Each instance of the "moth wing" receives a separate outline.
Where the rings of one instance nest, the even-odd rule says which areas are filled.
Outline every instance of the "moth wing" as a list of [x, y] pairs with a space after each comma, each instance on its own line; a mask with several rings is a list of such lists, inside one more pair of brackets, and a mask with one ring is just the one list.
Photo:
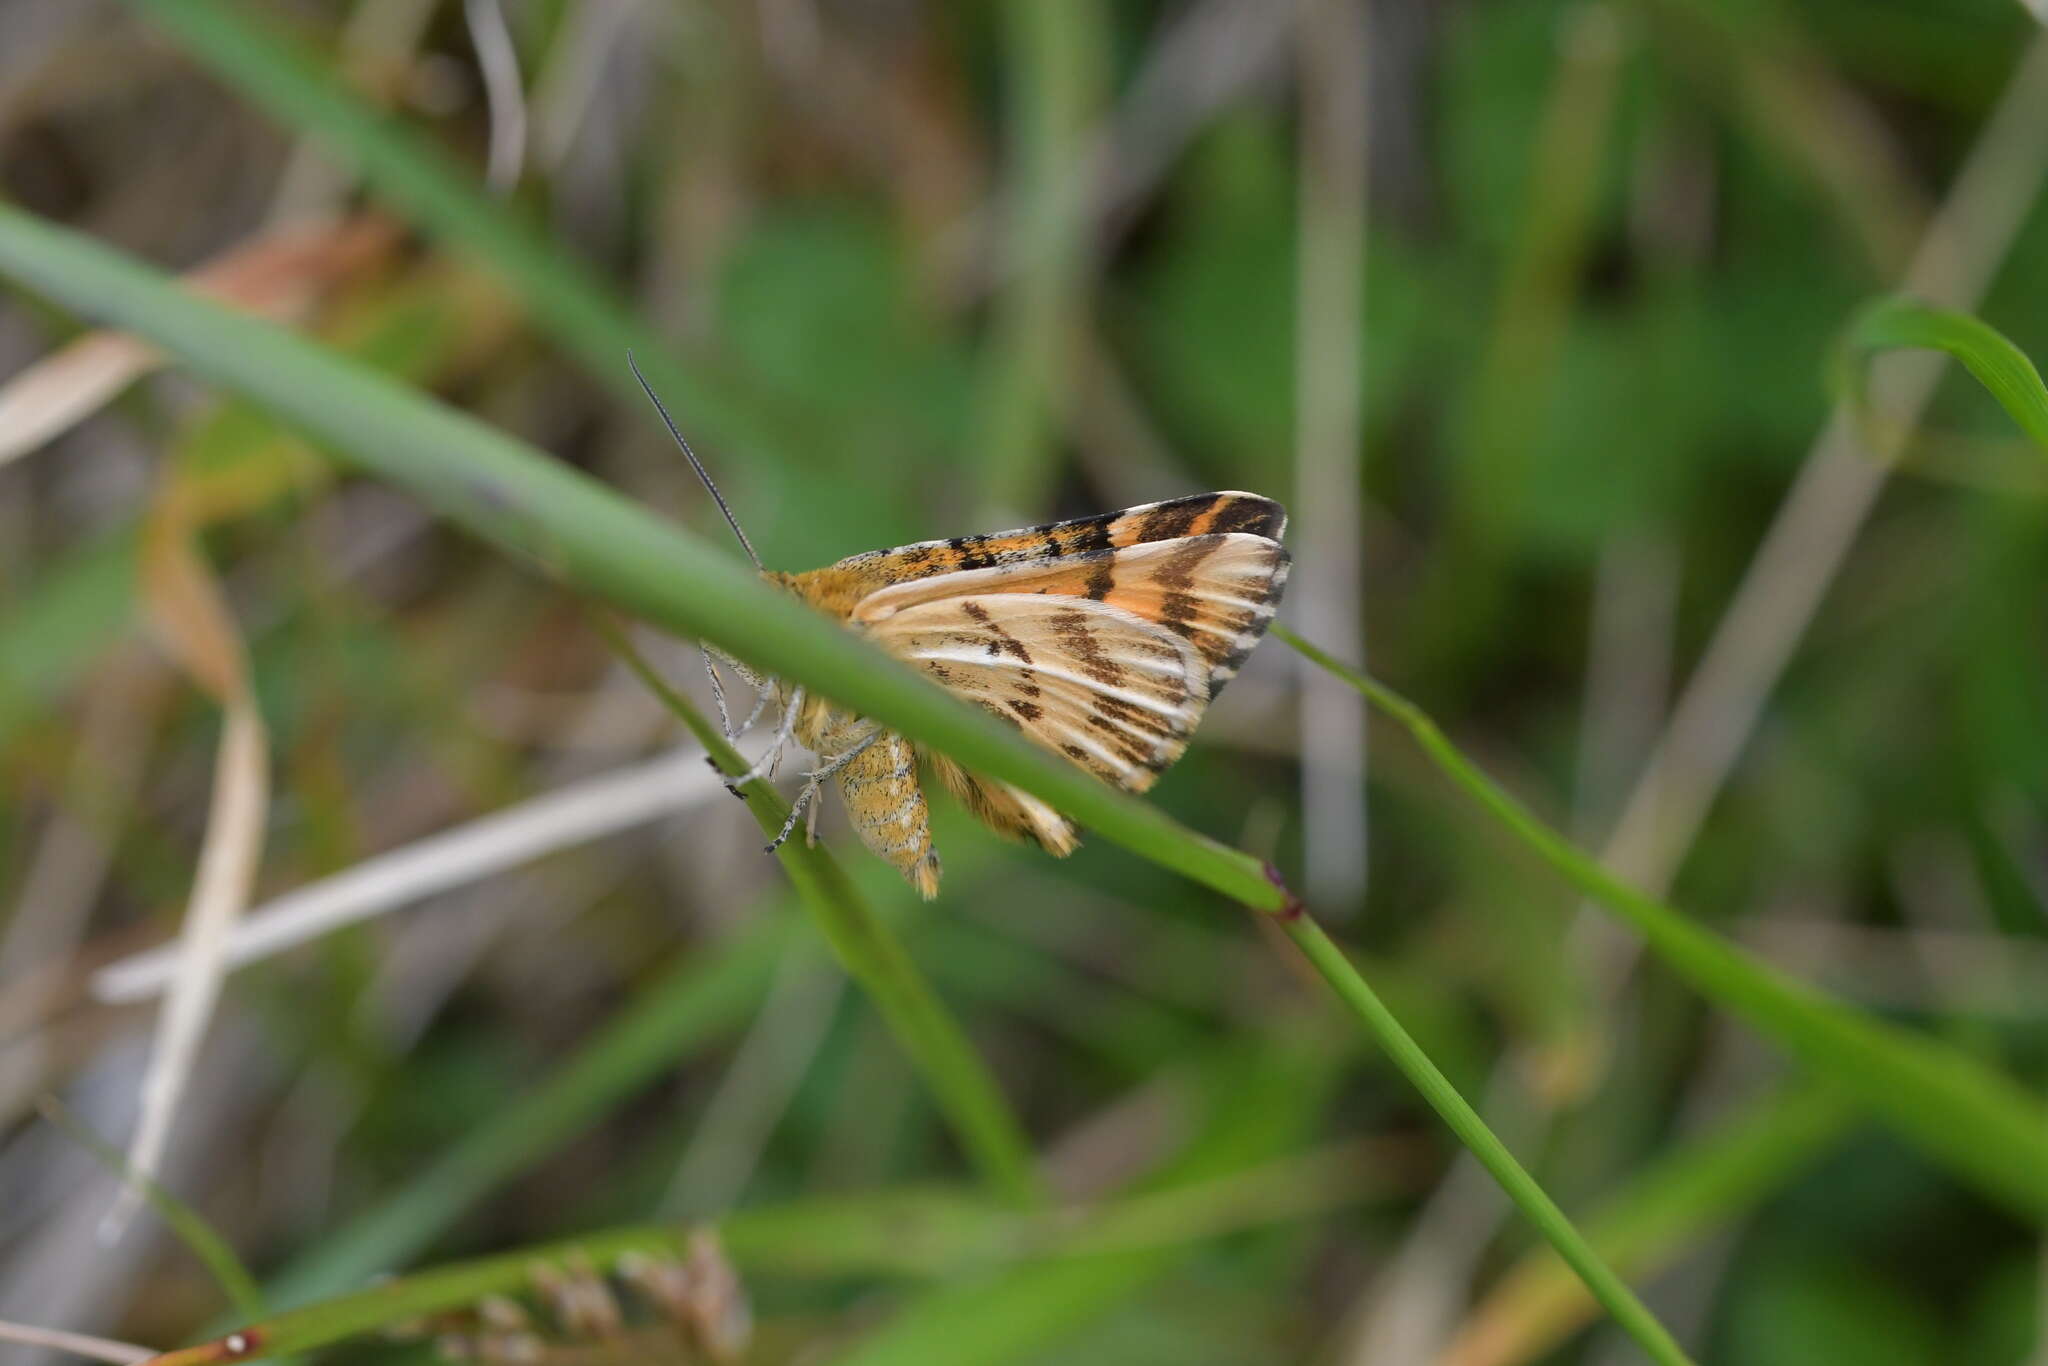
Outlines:
[[1283, 506], [1260, 495], [1239, 491], [1221, 491], [1185, 496], [1098, 515], [1018, 529], [908, 544], [854, 555], [806, 575], [840, 576], [871, 587], [947, 574], [1085, 554], [1196, 535], [1238, 533], [1279, 541], [1287, 521]]
[[1078, 846], [1078, 831], [1074, 823], [1037, 797], [1010, 784], [972, 774], [943, 754], [931, 751], [926, 756], [936, 778], [972, 814], [997, 833], [1014, 838], [1028, 838], [1055, 856], [1065, 857]]
[[1275, 541], [1264, 536], [1236, 532], [1203, 534], [947, 573], [893, 584], [865, 595], [854, 606], [849, 620], [856, 626], [880, 633], [896, 617], [921, 605], [961, 598], [1051, 597], [1111, 607], [1192, 645], [1202, 660], [1205, 703], [1235, 674], [1272, 620], [1287, 577], [1288, 553]]
[[[1207, 661], [1188, 640], [1123, 608], [1086, 598], [1035, 594], [992, 593], [941, 597], [903, 606], [870, 628], [880, 646], [926, 671], [935, 681], [1019, 727], [1026, 736], [1125, 791], [1144, 792], [1183, 751], [1209, 699]], [[1014, 803], [1007, 785], [989, 784]]]

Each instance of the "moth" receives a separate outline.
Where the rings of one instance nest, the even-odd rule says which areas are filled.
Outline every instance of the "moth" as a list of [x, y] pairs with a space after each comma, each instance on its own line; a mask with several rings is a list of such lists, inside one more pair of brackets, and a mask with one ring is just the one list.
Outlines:
[[[799, 574], [766, 570], [703, 467], [650, 388], [654, 403], [765, 580], [849, 628], [1098, 778], [1127, 792], [1144, 792], [1184, 751], [1207, 705], [1235, 675], [1272, 620], [1289, 572], [1283, 507], [1254, 493], [1227, 491], [1181, 497], [1086, 518], [871, 551]], [[770, 747], [731, 787], [773, 774], [792, 739], [819, 756], [770, 851], [780, 847], [827, 780], [836, 780], [856, 832], [867, 848], [897, 868], [926, 900], [936, 895], [940, 874], [918, 762], [992, 831], [1064, 857], [1079, 844], [1075, 824], [1040, 799], [1003, 781], [981, 776], [801, 687], [763, 675], [707, 646], [704, 661], [727, 738], [745, 735], [771, 707], [779, 715]], [[723, 663], [755, 690], [753, 712], [735, 725], [718, 671]]]

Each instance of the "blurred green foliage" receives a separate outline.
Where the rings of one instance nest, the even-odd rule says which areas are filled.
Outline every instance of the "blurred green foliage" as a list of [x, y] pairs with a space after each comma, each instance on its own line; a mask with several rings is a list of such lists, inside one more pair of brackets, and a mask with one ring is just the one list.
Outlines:
[[[1829, 412], [1829, 350], [1860, 304], [1893, 288], [2038, 29], [2010, 0], [1526, 2], [1371, 6], [1371, 226], [1365, 251], [1360, 612], [1372, 662], [1538, 813], [1597, 849]], [[1215, 486], [1293, 491], [1298, 108], [1288, 43], [1174, 140], [1145, 123], [1112, 163], [1162, 166], [1047, 279], [1068, 291], [1034, 466], [999, 477], [985, 465], [990, 375], [1018, 283], [1001, 246], [1024, 148], [1017, 81], [1048, 78], [1004, 7], [898, 3], [639, 6], [507, 3], [539, 133], [508, 211], [533, 225], [524, 284], [484, 238], [367, 190], [419, 235], [330, 291], [308, 328], [712, 535], [724, 528], [604, 351], [628, 330], [669, 344], [658, 381], [771, 565], [797, 569], [874, 546], [975, 530], [995, 487], [1035, 490], [1023, 521]], [[966, 1182], [970, 1170], [868, 1000], [835, 996], [810, 1037], [769, 985], [770, 956], [800, 931], [750, 828], [724, 800], [336, 937], [236, 978], [218, 1035], [244, 1039], [229, 1130], [179, 1189], [265, 1277], [327, 1295], [369, 1271], [524, 1248], [674, 1213], [674, 1178], [707, 1130], [747, 1149], [745, 1179], [680, 1203], [826, 1221], [826, 1199]], [[151, 728], [133, 790], [68, 784], [95, 683], [136, 628], [134, 533], [161, 459], [208, 467], [244, 502], [208, 534], [252, 650], [278, 769], [262, 885], [276, 892], [640, 753], [670, 733], [561, 594], [317, 460], [248, 411], [162, 381], [0, 477], [0, 927], [58, 817], [102, 833], [112, 854], [77, 960], [98, 962], [171, 931], [196, 847], [215, 717], [180, 684]], [[742, 1265], [762, 1318], [760, 1359], [1133, 1362], [1359, 1361], [1356, 1317], [1443, 1208], [1457, 1145], [1230, 906], [1099, 842], [1062, 864], [1004, 846], [942, 809], [947, 896], [899, 925], [912, 956], [971, 1030], [1061, 1191], [1115, 1202], [1373, 1135], [1407, 1146], [1388, 1186], [1132, 1251], [968, 1270]], [[1590, 1233], [1656, 1216], [1655, 1192], [1702, 1192], [1663, 1228], [1647, 1296], [1705, 1363], [2021, 1363], [2041, 1351], [2043, 1237], [1859, 1120], [1796, 1131], [1810, 1146], [1734, 1172], [1713, 1145], [1769, 1121], [1783, 1065], [1651, 960], [1615, 982], [1568, 931], [1575, 903], [1389, 730], [1370, 751], [1371, 882], [1356, 906], [1320, 906], [1421, 1044]], [[1959, 372], [1945, 381], [1676, 875], [1672, 901], [1799, 975], [2040, 1087], [2048, 1080], [2047, 480], [1999, 409]], [[35, 80], [0, 102], [0, 195], [171, 267], [186, 268], [258, 232], [298, 134], [193, 64], [164, 32], [127, 17], [82, 29], [0, 29]], [[1291, 659], [1267, 644], [1154, 797], [1180, 821], [1294, 871], [1301, 865]], [[378, 5], [241, 0], [441, 156], [447, 186], [479, 197], [488, 125], [461, 5], [426, 5], [422, 37], [365, 63], [344, 53], [344, 24]], [[1200, 89], [1182, 26], [1223, 6], [1099, 5], [1102, 73], [1061, 94], [1112, 127], [1150, 79]], [[220, 1301], [169, 1251], [105, 1292], [95, 1328], [163, 1343], [192, 1337]], [[1976, 312], [2032, 357], [2048, 356], [2048, 213], [2030, 212]], [[109, 1077], [139, 1022], [78, 1002], [54, 1026], [47, 1084], [71, 1096]], [[1532, 1248], [1526, 1229], [1480, 1216], [1444, 1270], [1455, 1331]], [[0, 369], [11, 371], [72, 333], [24, 295], [0, 296]], [[0, 1221], [0, 1288], [52, 1246], [42, 1206]], [[680, 983], [706, 983], [716, 1009], [621, 1054], [621, 1033], [675, 1008]], [[1596, 1363], [1629, 1350], [1602, 1325], [1540, 1359]], [[781, 1103], [744, 1041], [798, 1050]], [[11, 1190], [49, 1179], [24, 1144], [0, 1152]], [[331, 1359], [385, 1362], [419, 1350], [363, 1339]], [[1599, 621], [1619, 622], [1605, 679], [1592, 677]], [[883, 870], [853, 869], [874, 899], [902, 896]], [[8, 0], [0, 26], [66, 6]]]

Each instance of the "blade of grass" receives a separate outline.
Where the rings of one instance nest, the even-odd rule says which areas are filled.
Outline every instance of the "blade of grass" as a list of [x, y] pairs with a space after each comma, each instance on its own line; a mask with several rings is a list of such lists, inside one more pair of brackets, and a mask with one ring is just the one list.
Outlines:
[[[1355, 1203], [1385, 1189], [1377, 1179], [1363, 1176], [1357, 1151], [1313, 1154], [1096, 1206], [1021, 1212], [985, 1197], [947, 1188], [914, 1188], [810, 1199], [735, 1212], [716, 1226], [725, 1252], [743, 1272], [790, 1276], [951, 1278], [968, 1269], [1001, 1269], [1018, 1263], [1068, 1265], [1152, 1256], [1241, 1230], [1272, 1225]], [[254, 1358], [308, 1351], [425, 1315], [463, 1308], [489, 1295], [515, 1293], [530, 1283], [534, 1267], [584, 1261], [606, 1271], [629, 1253], [674, 1254], [686, 1248], [692, 1231], [684, 1227], [637, 1227], [609, 1230], [424, 1271], [283, 1312], [208, 1342], [154, 1358], [162, 1366]], [[225, 1347], [237, 1335], [245, 1345], [237, 1354]], [[1283, 1186], [1291, 1198], [1270, 1198]], [[1307, 1194], [1292, 1188], [1317, 1183]]]
[[1874, 353], [1897, 349], [1940, 350], [1961, 362], [2030, 437], [2048, 450], [2048, 389], [2033, 362], [2001, 333], [1972, 315], [1959, 311], [1934, 307], [1907, 296], [1888, 296], [1869, 303], [1852, 319], [1837, 346], [1834, 363], [1835, 385], [1864, 414], [1873, 416], [1867, 389], [1868, 361]]
[[[867, 990], [902, 1045], [922, 1072], [968, 1153], [995, 1189], [1020, 1202], [1035, 1202], [1043, 1193], [1023, 1130], [985, 1064], [894, 933], [883, 923], [825, 847], [798, 837], [783, 842], [776, 853], [800, 891], [800, 898], [845, 970]], [[667, 685], [601, 610], [591, 616], [612, 649], [701, 742], [724, 774], [734, 778], [748, 771], [748, 763], [694, 705]], [[764, 834], [773, 835], [783, 828], [789, 810], [770, 783], [756, 779], [742, 790]]]
[[225, 1238], [191, 1207], [154, 1179], [134, 1169], [121, 1153], [66, 1109], [54, 1096], [45, 1096], [38, 1106], [44, 1118], [106, 1167], [125, 1178], [216, 1281], [237, 1314], [252, 1319], [265, 1313], [265, 1299], [257, 1284]]
[[[253, 236], [185, 277], [192, 287], [250, 311], [286, 322], [302, 314], [324, 290], [383, 255], [395, 234], [387, 220], [365, 215]], [[155, 350], [124, 334], [100, 332], [80, 337], [0, 383], [0, 466], [42, 447], [101, 409], [133, 381], [162, 362]]]
[[[1856, 1111], [1836, 1089], [1810, 1084], [1771, 1092], [1646, 1167], [1584, 1222], [1592, 1244], [1636, 1279], [1652, 1275], [1715, 1228], [1726, 1226], [1811, 1164], [1850, 1128]], [[1593, 1309], [1576, 1280], [1546, 1250], [1530, 1252], [1493, 1288], [1434, 1366], [1504, 1366], [1533, 1359], [1555, 1348]]]
[[1404, 1074], [1492, 1176], [1618, 1324], [1658, 1363], [1686, 1363], [1689, 1358], [1665, 1329], [1494, 1134], [1390, 1012], [1351, 962], [1310, 916], [1300, 913], [1279, 917], [1279, 923], [1324, 978], [1366, 1026]]
[[[740, 1271], [787, 1276], [951, 1276], [966, 1268], [999, 1268], [1018, 1263], [1075, 1266], [1158, 1252], [1089, 1251], [1107, 1245], [1154, 1242], [1176, 1248], [1354, 1201], [1369, 1192], [1355, 1185], [1317, 1203], [1246, 1200], [1227, 1178], [1091, 1208], [1021, 1212], [957, 1190], [923, 1188], [821, 1198], [735, 1212], [718, 1227], [720, 1244]], [[153, 1366], [189, 1366], [307, 1352], [365, 1333], [473, 1305], [490, 1294], [519, 1294], [539, 1266], [587, 1265], [609, 1271], [631, 1253], [674, 1256], [688, 1247], [690, 1228], [639, 1227], [602, 1231], [412, 1274], [285, 1313], [149, 1360]]]
[[86, 314], [147, 336], [198, 372], [249, 397], [360, 468], [407, 489], [452, 520], [552, 573], [666, 629], [712, 642], [770, 673], [798, 682], [982, 772], [1037, 795], [1111, 841], [1257, 909], [1278, 910], [1287, 898], [1260, 861], [1186, 829], [1158, 810], [1097, 781], [766, 584], [702, 542], [568, 467], [466, 416], [305, 340], [192, 297], [123, 255], [10, 208], [0, 208], [0, 270]]
[[1691, 923], [1681, 913], [1625, 885], [1533, 815], [1465, 758], [1426, 714], [1400, 694], [1332, 658], [1285, 628], [1275, 626], [1273, 634], [1355, 687], [1406, 730], [1452, 780], [1573, 886], [1632, 924], [1673, 971], [1862, 1103], [1920, 1151], [2006, 1206], [2034, 1219], [2048, 1214], [2048, 1110], [2022, 1088], [1955, 1048], [1860, 1014]]

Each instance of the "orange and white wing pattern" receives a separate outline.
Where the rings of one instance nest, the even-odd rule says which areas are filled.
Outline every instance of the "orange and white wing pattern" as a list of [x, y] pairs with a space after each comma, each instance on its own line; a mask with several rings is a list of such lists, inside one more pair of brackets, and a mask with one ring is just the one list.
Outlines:
[[[848, 623], [949, 690], [974, 701], [1102, 780], [1126, 791], [1143, 792], [1182, 754], [1208, 703], [1236, 672], [1273, 619], [1289, 562], [1279, 542], [1286, 516], [1278, 504], [1250, 493], [1224, 492], [1182, 498], [1075, 521], [868, 552], [807, 573], [769, 576], [821, 611]], [[862, 837], [930, 896], [938, 878], [917, 781], [905, 760], [896, 759], [887, 784], [848, 791], [848, 808]], [[969, 773], [943, 754], [927, 753], [934, 775], [990, 828], [1064, 855], [1077, 845], [1075, 825], [1040, 799], [1000, 781]], [[914, 830], [909, 838], [889, 835], [899, 824]]]
[[[1274, 539], [1243, 532], [1220, 532], [1133, 543], [1129, 546], [1013, 560], [895, 583], [866, 595], [850, 611], [850, 622], [892, 653], [919, 666], [948, 690], [973, 700], [1104, 781], [1128, 791], [1143, 792], [1181, 755], [1209, 702], [1235, 672], [1272, 619], [1286, 576], [1287, 554]], [[932, 757], [937, 776], [987, 823], [1005, 833], [1027, 835], [1057, 854], [1074, 847], [1073, 826], [1041, 802], [1016, 788], [966, 773], [940, 755]], [[1256, 500], [1274, 511], [1263, 522], [1279, 531], [1277, 506]]]
[[894, 616], [925, 603], [965, 597], [989, 598], [1000, 605], [1040, 595], [1108, 605], [1193, 645], [1202, 660], [1200, 701], [1206, 704], [1237, 671], [1272, 621], [1285, 582], [1289, 557], [1276, 540], [1245, 533], [1212, 533], [1038, 560], [1026, 560], [912, 580], [875, 591], [857, 602], [850, 615], [851, 624], [880, 634]]
[[998, 593], [940, 597], [894, 610], [872, 632], [886, 650], [922, 668], [949, 691], [980, 704], [1113, 786], [1141, 792], [1182, 753], [1208, 699], [1207, 664], [1190, 642], [1122, 608], [1084, 598]]
[[1278, 543], [1286, 523], [1285, 511], [1274, 501], [1251, 493], [1224, 491], [1183, 497], [1094, 516], [1000, 532], [929, 541], [861, 553], [805, 573], [773, 576], [820, 610], [844, 619], [868, 595], [885, 588], [954, 573], [1029, 565], [1036, 567], [1146, 544], [1206, 535], [1241, 534]]

